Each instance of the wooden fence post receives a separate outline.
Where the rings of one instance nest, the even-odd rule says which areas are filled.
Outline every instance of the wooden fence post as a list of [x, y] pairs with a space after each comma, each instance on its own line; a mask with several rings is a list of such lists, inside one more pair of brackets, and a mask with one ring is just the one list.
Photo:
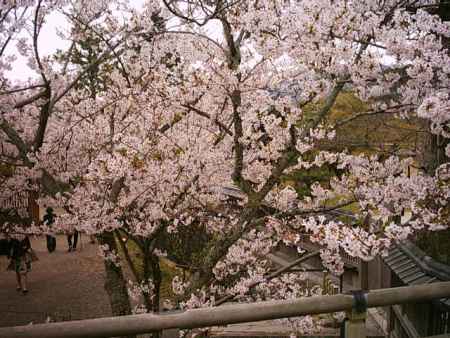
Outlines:
[[345, 323], [345, 338], [366, 338], [366, 332], [365, 323], [367, 316], [367, 311], [362, 312], [358, 312], [354, 309], [346, 312], [348, 320]]
[[366, 338], [366, 327], [365, 327], [367, 315], [368, 302], [367, 293], [363, 290], [355, 290], [350, 292], [353, 296], [352, 309], [346, 311], [347, 320], [345, 323], [345, 338]]

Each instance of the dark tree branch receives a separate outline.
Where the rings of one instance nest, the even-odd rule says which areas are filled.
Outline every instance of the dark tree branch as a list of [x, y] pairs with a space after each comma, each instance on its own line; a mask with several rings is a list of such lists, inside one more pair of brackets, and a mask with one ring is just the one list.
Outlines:
[[[197, 114], [210, 120], [212, 120], [211, 116], [207, 113], [191, 105], [187, 104], [182, 104], [181, 106]], [[233, 134], [228, 127], [221, 122], [216, 119], [214, 119], [213, 122], [229, 135], [232, 136]], [[165, 126], [162, 127], [165, 129]]]
[[273, 215], [278, 218], [288, 218], [296, 216], [304, 216], [318, 214], [326, 214], [332, 211], [334, 211], [350, 205], [356, 202], [355, 200], [349, 200], [330, 207], [325, 207], [314, 209], [294, 209], [284, 212], [277, 212], [277, 213]]
[[33, 89], [45, 87], [45, 85], [43, 84], [38, 84], [36, 85], [31, 85], [26, 87], [13, 89], [2, 92], [0, 92], [0, 95], [8, 95], [13, 94], [19, 92], [25, 91]]
[[390, 109], [376, 111], [372, 111], [359, 113], [346, 118], [341, 120], [337, 121], [334, 126], [336, 127], [340, 127], [357, 119], [364, 117], [368, 117], [377, 115], [388, 114], [394, 114], [398, 112], [395, 109], [406, 107], [411, 105], [398, 105], [396, 106], [388, 108]]
[[29, 150], [28, 147], [14, 128], [3, 118], [1, 118], [0, 123], [0, 128], [8, 137], [11, 143], [15, 145], [19, 152], [19, 154], [22, 160], [26, 166], [32, 168], [33, 164], [29, 159], [27, 155]]
[[[284, 171], [286, 169], [293, 164], [300, 154], [292, 147], [288, 147], [276, 163], [272, 170], [271, 174], [261, 189], [255, 196], [254, 203], [258, 205], [263, 201], [265, 197], [272, 189], [275, 185], [279, 183], [280, 178]], [[317, 127], [324, 119], [331, 109], [338, 95], [344, 87], [345, 81], [342, 81], [337, 83], [327, 98], [324, 104], [314, 117], [304, 128], [298, 138], [300, 139], [304, 139], [309, 135], [311, 130]]]
[[41, 76], [44, 82], [47, 87], [49, 86], [49, 83], [45, 75], [45, 71], [41, 61], [38, 49], [38, 39], [41, 27], [41, 24], [37, 21], [39, 21], [39, 16], [40, 8], [43, 0], [39, 0], [37, 4], [34, 17], [33, 34], [33, 47], [36, 60], [40, 73]]
[[[255, 287], [263, 282], [267, 282], [281, 275], [286, 272], [288, 272], [294, 267], [306, 261], [319, 255], [321, 251], [315, 251], [305, 255], [275, 271], [265, 277], [263, 281], [258, 281], [250, 284], [246, 293], [250, 292]], [[239, 294], [230, 294], [221, 298], [215, 302], [214, 306], [219, 306], [235, 298]]]
[[39, 99], [44, 97], [47, 95], [46, 90], [41, 91], [43, 92], [38, 92], [38, 93], [34, 95], [29, 98], [25, 99], [24, 100], [17, 103], [14, 106], [15, 109], [19, 109], [25, 107], [25, 106], [34, 102]]
[[40, 111], [38, 128], [35, 135], [34, 142], [34, 150], [37, 150], [43, 145], [46, 129], [51, 112], [50, 107], [50, 98], [51, 94], [49, 85], [44, 92], [44, 96], [46, 100], [46, 101], [42, 106]]

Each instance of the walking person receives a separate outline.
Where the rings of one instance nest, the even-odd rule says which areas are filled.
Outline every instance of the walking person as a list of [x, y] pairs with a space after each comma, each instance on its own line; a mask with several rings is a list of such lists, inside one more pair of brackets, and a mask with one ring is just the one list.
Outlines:
[[31, 269], [31, 262], [32, 258], [31, 245], [29, 238], [25, 235], [14, 235], [11, 240], [10, 263], [8, 269], [10, 270], [14, 270], [16, 274], [17, 286], [17, 291], [21, 291], [25, 294], [28, 293], [27, 282], [27, 274]]
[[[46, 209], [46, 213], [43, 218], [44, 222], [50, 229], [55, 220], [55, 213], [54, 215], [53, 210], [50, 206]], [[50, 234], [46, 234], [47, 244], [47, 248], [50, 254], [51, 253], [56, 249], [56, 237]]]
[[[77, 251], [76, 250], [78, 239], [79, 234], [77, 230], [75, 228], [74, 231], [71, 233], [67, 235], [68, 247], [68, 252], [75, 251]], [[72, 237], [73, 239], [73, 244], [72, 241]]]

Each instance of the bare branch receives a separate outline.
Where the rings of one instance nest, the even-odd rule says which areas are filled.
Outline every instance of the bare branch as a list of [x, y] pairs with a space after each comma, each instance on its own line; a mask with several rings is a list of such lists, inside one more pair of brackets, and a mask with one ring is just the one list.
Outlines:
[[205, 17], [201, 22], [191, 17], [189, 17], [180, 12], [178, 9], [171, 5], [171, 3], [177, 2], [175, 1], [162, 0], [165, 6], [172, 14], [181, 19], [187, 22], [194, 23], [199, 26], [203, 26], [207, 24], [210, 20], [216, 18], [219, 13], [229, 6], [223, 7], [222, 6], [223, 1], [222, 0], [218, 0], [216, 4], [216, 6], [213, 12]]
[[18, 150], [23, 162], [24, 162], [26, 166], [31, 167], [32, 167], [32, 163], [29, 159], [27, 155], [28, 151], [28, 147], [14, 128], [3, 118], [1, 118], [0, 123], [0, 128], [8, 137], [11, 143], [15, 145]]
[[401, 108], [406, 107], [411, 105], [398, 105], [392, 107], [388, 108], [394, 110], [392, 111], [388, 110], [388, 109], [384, 110], [374, 111], [364, 112], [356, 114], [344, 119], [339, 121], [335, 123], [335, 127], [340, 127], [357, 119], [364, 117], [368, 117], [383, 114], [394, 114], [398, 112], [395, 110]]
[[216, 119], [212, 120], [211, 116], [207, 113], [195, 107], [188, 104], [182, 104], [182, 107], [186, 108], [190, 111], [194, 112], [199, 115], [213, 121], [218, 126], [229, 135], [232, 136], [233, 134], [228, 127], [221, 122]]
[[22, 108], [27, 105], [30, 104], [43, 97], [45, 97], [46, 93], [46, 90], [37, 93], [29, 98], [25, 99], [24, 100], [17, 103], [14, 106], [15, 109], [19, 109]]
[[168, 31], [163, 34], [181, 34], [192, 35], [206, 40], [210, 42], [220, 49], [224, 54], [225, 55], [226, 55], [226, 51], [223, 47], [223, 46], [213, 39], [203, 34], [195, 32], [185, 31], [180, 31]]
[[332, 211], [334, 211], [350, 205], [356, 202], [355, 200], [350, 200], [338, 204], [331, 207], [325, 207], [314, 209], [295, 209], [284, 212], [279, 212], [274, 215], [275, 217], [286, 218], [296, 216], [304, 216], [318, 214], [326, 214]]
[[13, 89], [7, 91], [1, 92], [0, 91], [0, 95], [8, 95], [16, 93], [33, 89], [40, 88], [44, 87], [46, 85], [42, 84], [38, 84], [36, 85], [31, 85], [26, 87]]
[[48, 86], [48, 81], [45, 75], [45, 72], [42, 64], [41, 61], [38, 49], [38, 39], [40, 31], [40, 24], [38, 23], [39, 17], [40, 8], [41, 6], [42, 0], [39, 0], [36, 7], [34, 19], [33, 32], [33, 47], [37, 64], [40, 71], [41, 76], [45, 84]]

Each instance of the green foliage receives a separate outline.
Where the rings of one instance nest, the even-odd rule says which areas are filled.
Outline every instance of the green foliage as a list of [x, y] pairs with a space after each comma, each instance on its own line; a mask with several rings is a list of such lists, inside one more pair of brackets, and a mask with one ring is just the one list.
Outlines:
[[[357, 118], [336, 128], [336, 137], [331, 141], [325, 140], [319, 141], [319, 149], [334, 151], [348, 150], [352, 153], [378, 154], [387, 157], [392, 153], [401, 150], [411, 149], [415, 147], [417, 132], [416, 127], [412, 121], [401, 120], [394, 116], [383, 114], [379, 114]], [[309, 196], [311, 183], [318, 182], [325, 185], [332, 177], [341, 174], [334, 166], [327, 165], [322, 167], [298, 171], [283, 178], [291, 185], [294, 186], [300, 196]], [[362, 101], [351, 91], [345, 91], [339, 94], [325, 124], [332, 126], [355, 115], [368, 112], [370, 105]], [[304, 119], [300, 124], [312, 119], [324, 102], [318, 102], [306, 105], [303, 109]], [[312, 157], [313, 152], [305, 155]]]
[[318, 182], [325, 185], [329, 182], [331, 178], [337, 175], [336, 170], [332, 166], [328, 165], [323, 166], [319, 168], [315, 167], [308, 169], [299, 170], [292, 173], [283, 177], [284, 184], [292, 186], [295, 190], [300, 198], [307, 196], [311, 196], [311, 186], [314, 182]]
[[162, 276], [162, 280], [161, 287], [160, 291], [162, 300], [163, 298], [171, 299], [175, 299], [176, 297], [172, 289], [172, 281], [175, 276], [182, 276], [183, 272], [178, 268], [177, 268], [175, 264], [167, 259], [161, 258], [160, 260], [160, 264]]
[[450, 231], [448, 228], [447, 230], [436, 232], [428, 232], [419, 234], [416, 239], [415, 244], [426, 253], [435, 260], [444, 264], [450, 265]]
[[[322, 140], [318, 142], [318, 149], [338, 152], [346, 150], [354, 154], [377, 154], [382, 159], [394, 153], [398, 153], [404, 150], [415, 149], [417, 134], [417, 126], [414, 120], [404, 120], [388, 114], [365, 115], [339, 125], [339, 123], [356, 115], [368, 113], [370, 109], [370, 104], [363, 102], [351, 91], [345, 91], [339, 94], [324, 124], [331, 126], [338, 125], [335, 129], [336, 137], [332, 140]], [[299, 170], [283, 177], [283, 184], [293, 186], [300, 198], [311, 195], [311, 185], [317, 182], [327, 188], [331, 179], [336, 176], [340, 176], [343, 172], [332, 165], [327, 164], [320, 167]], [[322, 107], [323, 102], [310, 103], [303, 108], [303, 120], [299, 122], [300, 125], [314, 118], [317, 111]], [[343, 208], [344, 211], [358, 212], [360, 206], [356, 203]], [[309, 152], [303, 155], [304, 159], [313, 159], [314, 152]], [[342, 197], [327, 203], [328, 206], [336, 205]], [[341, 221], [355, 222], [354, 220], [342, 215]]]
[[188, 226], [179, 226], [177, 232], [170, 233], [166, 232], [163, 233], [158, 240], [157, 247], [167, 252], [168, 258], [175, 263], [186, 266], [198, 266], [203, 261], [203, 250], [207, 244], [212, 239], [204, 227], [197, 223], [194, 223]]
[[97, 34], [85, 32], [86, 36], [84, 40], [79, 40], [74, 43], [70, 51], [66, 54], [59, 49], [55, 55], [55, 59], [62, 64], [68, 63], [74, 65], [78, 68], [83, 69], [87, 69], [87, 71], [81, 80], [76, 84], [75, 88], [79, 90], [84, 89], [88, 92], [91, 97], [95, 97], [98, 93], [106, 90], [109, 83], [108, 79], [111, 72], [116, 68], [120, 70], [117, 59], [112, 59], [109, 61], [104, 61], [99, 65], [95, 63], [102, 54], [107, 48], [102, 40]]
[[[160, 291], [161, 298], [164, 299], [164, 298], [173, 299], [175, 295], [173, 294], [171, 280], [176, 276], [182, 276], [182, 272], [181, 269], [177, 268], [175, 264], [169, 260], [164, 258], [160, 258], [160, 264], [162, 281]], [[139, 248], [135, 242], [131, 240], [127, 240], [126, 245], [128, 250], [132, 261], [140, 278], [142, 278], [144, 274], [144, 267], [142, 254]], [[122, 249], [120, 252], [123, 255]]]
[[0, 164], [0, 177], [9, 177], [13, 175], [14, 171], [14, 167], [10, 165], [6, 164]]
[[[324, 142], [323, 146], [329, 149], [338, 151], [346, 149], [354, 153], [376, 154], [387, 155], [391, 153], [413, 148], [415, 145], [417, 134], [417, 127], [414, 120], [402, 120], [395, 116], [388, 114], [377, 114], [368, 116], [362, 116], [336, 128], [336, 138], [331, 142]], [[338, 97], [328, 119], [328, 123], [333, 125], [350, 117], [359, 114], [369, 112], [369, 105], [361, 101], [352, 92], [343, 92]]]
[[[335, 151], [340, 151], [347, 149], [353, 153], [380, 154], [385, 154], [403, 149], [411, 149], [415, 144], [417, 133], [417, 127], [414, 120], [403, 120], [389, 114], [375, 114], [368, 116], [362, 116], [339, 126], [336, 129], [336, 138], [331, 141], [325, 141], [319, 142], [322, 148]], [[332, 125], [338, 124], [347, 119], [358, 114], [370, 113], [370, 104], [362, 101], [351, 91], [345, 91], [339, 94], [330, 112], [325, 124]], [[316, 113], [324, 103], [320, 101], [315, 103], [311, 103], [303, 107], [303, 120], [300, 124], [304, 123], [314, 118]]]

